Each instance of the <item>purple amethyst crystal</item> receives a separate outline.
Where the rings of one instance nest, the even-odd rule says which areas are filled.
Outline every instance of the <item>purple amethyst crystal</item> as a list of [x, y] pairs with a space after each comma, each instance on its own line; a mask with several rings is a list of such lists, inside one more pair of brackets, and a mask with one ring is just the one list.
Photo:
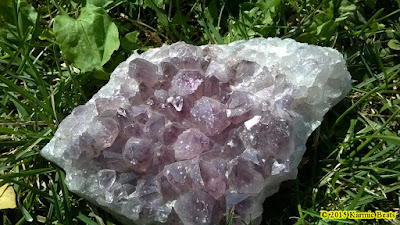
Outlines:
[[325, 113], [348, 93], [350, 86], [350, 77], [342, 57], [336, 50], [298, 43], [289, 39], [282, 40], [274, 38], [266, 39], [260, 38], [247, 41], [240, 41], [225, 45], [194, 46], [181, 43], [150, 50], [140, 55], [136, 53], [115, 69], [109, 82], [86, 105], [77, 107], [61, 124], [54, 137], [42, 151], [42, 155], [64, 168], [69, 189], [111, 211], [126, 223], [133, 221], [138, 224], [158, 224], [211, 225], [223, 223], [230, 211], [234, 209], [233, 225], [254, 219], [253, 224], [260, 223], [263, 201], [278, 190], [280, 182], [296, 177], [298, 165], [304, 152], [307, 138], [320, 123]]
[[201, 153], [209, 149], [209, 145], [210, 139], [200, 131], [196, 129], [190, 128], [180, 134], [177, 138], [177, 139], [173, 145], [173, 148], [175, 152], [175, 159], [178, 161], [189, 159], [191, 159], [197, 156], [201, 155]]

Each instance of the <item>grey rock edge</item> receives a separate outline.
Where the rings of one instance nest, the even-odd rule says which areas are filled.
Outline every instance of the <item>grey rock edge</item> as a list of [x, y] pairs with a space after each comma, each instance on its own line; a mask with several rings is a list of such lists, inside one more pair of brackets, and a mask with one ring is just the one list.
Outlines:
[[196, 46], [180, 43], [149, 50], [141, 54], [135, 53], [115, 69], [109, 82], [84, 105], [76, 107], [71, 114], [63, 120], [53, 138], [41, 151], [42, 156], [64, 168], [66, 175], [66, 183], [71, 191], [103, 207], [125, 222], [193, 225], [222, 224], [233, 207], [235, 213], [233, 224], [241, 224], [241, 220], [249, 221], [251, 216], [254, 224], [260, 224], [264, 199], [277, 192], [280, 182], [297, 177], [297, 167], [306, 149], [305, 145], [309, 136], [320, 124], [326, 112], [343, 98], [351, 89], [350, 75], [341, 54], [333, 49], [299, 43], [290, 39], [259, 38], [246, 41], [239, 41], [226, 45], [214, 45]]

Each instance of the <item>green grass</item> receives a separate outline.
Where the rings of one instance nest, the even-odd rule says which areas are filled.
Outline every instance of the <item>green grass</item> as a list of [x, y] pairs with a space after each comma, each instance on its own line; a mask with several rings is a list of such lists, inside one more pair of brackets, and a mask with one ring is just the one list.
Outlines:
[[12, 183], [17, 195], [17, 209], [1, 210], [3, 224], [119, 224], [110, 215], [76, 195], [68, 191], [63, 181], [65, 175], [63, 171], [40, 156], [39, 151], [51, 138], [60, 122], [76, 106], [84, 103], [105, 84], [107, 75], [135, 50], [142, 51], [168, 43], [183, 41], [193, 44], [224, 43], [256, 37], [272, 37], [293, 38], [299, 41], [335, 48], [344, 54], [354, 82], [352, 92], [327, 114], [323, 123], [309, 138], [307, 151], [300, 166], [297, 180], [284, 182], [279, 192], [266, 200], [264, 207], [263, 224], [399, 224], [400, 220], [346, 220], [336, 221], [322, 220], [319, 215], [320, 210], [399, 211], [400, 199], [400, 75], [400, 0], [332, 0], [308, 0], [222, 1], [145, 0], [89, 1], [102, 6], [118, 29], [121, 45], [104, 65], [98, 65], [103, 70], [82, 73], [74, 67], [74, 58], [62, 52], [53, 32], [54, 17], [63, 13], [76, 18], [86, 2], [82, 0], [58, 0], [24, 1], [0, 0], [0, 184]]

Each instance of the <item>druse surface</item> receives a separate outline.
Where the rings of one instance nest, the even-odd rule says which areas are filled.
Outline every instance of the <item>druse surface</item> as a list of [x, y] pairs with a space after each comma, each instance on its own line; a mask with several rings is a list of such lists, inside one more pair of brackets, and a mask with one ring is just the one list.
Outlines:
[[298, 43], [293, 40], [267, 39], [260, 38], [247, 41], [240, 41], [225, 45], [194, 46], [181, 43], [150, 50], [140, 55], [134, 54], [114, 71], [109, 82], [85, 105], [77, 107], [61, 124], [54, 137], [42, 151], [42, 155], [61, 166], [67, 173], [66, 180], [70, 190], [107, 209], [126, 222], [130, 220], [141, 224], [154, 223], [195, 225], [220, 224], [234, 206], [234, 225], [253, 219], [253, 224], [260, 223], [263, 200], [278, 190], [280, 182], [296, 177], [298, 164], [304, 152], [307, 138], [320, 123], [325, 113], [350, 91], [350, 77], [343, 58], [336, 50]]

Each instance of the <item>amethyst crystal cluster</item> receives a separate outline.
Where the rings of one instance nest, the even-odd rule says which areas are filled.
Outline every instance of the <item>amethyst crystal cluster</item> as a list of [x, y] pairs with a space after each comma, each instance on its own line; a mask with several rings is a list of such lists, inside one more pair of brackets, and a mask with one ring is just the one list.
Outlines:
[[350, 91], [350, 77], [342, 57], [336, 50], [299, 43], [292, 40], [268, 39], [259, 38], [248, 41], [240, 41], [225, 45], [194, 46], [181, 43], [150, 50], [142, 54], [134, 54], [114, 71], [109, 82], [86, 104], [78, 107], [62, 122], [54, 137], [42, 151], [42, 155], [65, 169], [70, 190], [108, 209], [123, 221], [133, 221], [139, 224], [159, 223], [164, 224], [207, 225], [222, 223], [233, 208], [234, 215], [233, 224], [239, 224], [252, 218], [254, 223], [260, 223], [264, 199], [277, 191], [280, 181], [295, 178], [298, 164], [304, 152], [307, 138], [320, 123], [325, 113]]

